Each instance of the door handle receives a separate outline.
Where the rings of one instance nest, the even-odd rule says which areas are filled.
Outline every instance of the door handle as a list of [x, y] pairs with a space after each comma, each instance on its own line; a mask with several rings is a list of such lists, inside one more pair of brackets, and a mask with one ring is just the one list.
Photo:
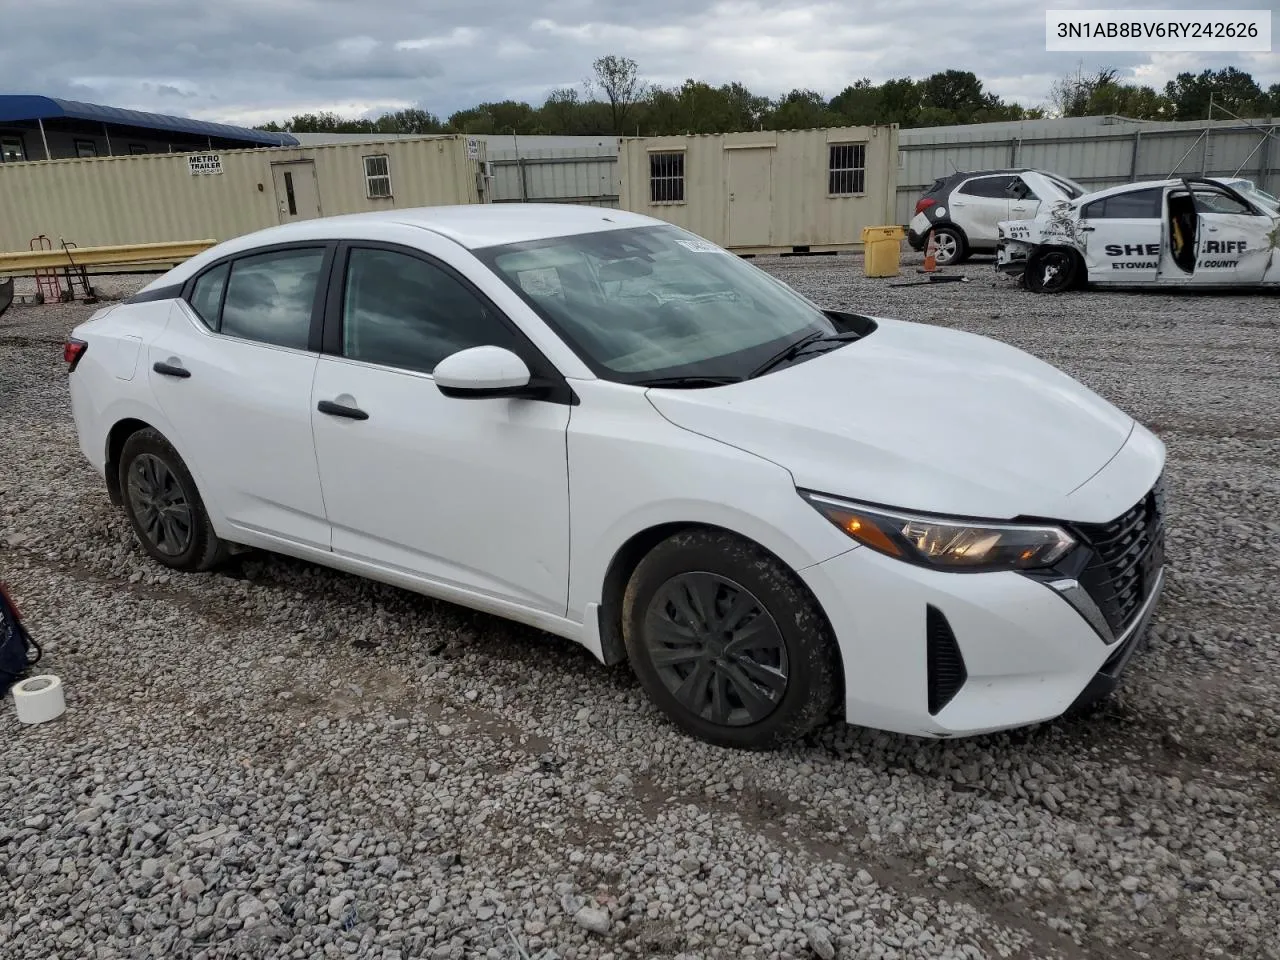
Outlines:
[[154, 371], [166, 376], [178, 378], [189, 378], [191, 375], [190, 371], [181, 366], [172, 364], [165, 362], [156, 362], [153, 366]]
[[1096, 228], [1092, 226], [1086, 225], [1081, 225], [1077, 227], [1078, 232], [1093, 232]]
[[349, 419], [362, 421], [368, 419], [368, 415], [365, 411], [326, 400], [318, 402], [318, 411], [325, 414]]

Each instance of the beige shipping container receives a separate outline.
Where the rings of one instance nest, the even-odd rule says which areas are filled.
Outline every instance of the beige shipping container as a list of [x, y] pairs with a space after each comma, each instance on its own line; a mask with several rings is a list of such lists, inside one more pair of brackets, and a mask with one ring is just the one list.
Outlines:
[[221, 241], [277, 224], [323, 216], [397, 208], [487, 202], [484, 142], [475, 138], [444, 136], [293, 148], [265, 148], [193, 154], [158, 154], [0, 164], [0, 251], [26, 250], [32, 238], [44, 234], [56, 248], [61, 240], [85, 246], [212, 239]]
[[893, 224], [898, 164], [898, 126], [890, 125], [791, 131], [765, 131], [716, 135], [626, 138], [619, 139], [620, 207], [679, 225], [738, 253], [815, 252], [860, 247], [863, 227]]

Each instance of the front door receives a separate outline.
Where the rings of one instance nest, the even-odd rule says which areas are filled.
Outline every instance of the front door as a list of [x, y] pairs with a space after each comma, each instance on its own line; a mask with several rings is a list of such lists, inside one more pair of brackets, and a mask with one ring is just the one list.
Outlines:
[[773, 149], [765, 147], [727, 149], [729, 181], [728, 228], [728, 246], [734, 248], [770, 246], [771, 240], [772, 198], [771, 194]]
[[529, 349], [492, 304], [444, 264], [404, 248], [352, 245], [338, 260], [346, 282], [341, 304], [325, 318], [335, 354], [320, 357], [311, 399], [315, 449], [335, 552], [474, 593], [561, 616], [566, 611], [569, 546], [567, 431], [570, 407], [560, 403], [523, 399], [450, 399], [438, 391], [430, 373], [442, 358], [466, 347], [489, 344], [511, 348], [529, 360]]
[[271, 165], [280, 224], [321, 217], [321, 211], [318, 185], [313, 160], [283, 162]]
[[174, 443], [204, 484], [203, 492], [234, 527], [327, 550], [331, 539], [314, 458], [310, 395], [319, 353], [309, 348], [318, 292], [325, 275], [326, 248], [318, 246], [251, 255], [211, 268], [197, 279], [190, 301], [175, 302], [168, 324], [150, 345], [146, 373], [157, 402], [175, 432]]
[[1256, 213], [1238, 198], [1206, 184], [1195, 184], [1192, 193], [1199, 222], [1197, 256], [1193, 282], [1208, 285], [1260, 284], [1271, 256], [1271, 235], [1276, 226], [1274, 218]]
[[1163, 229], [1161, 214], [1163, 207], [1163, 190], [1159, 188], [1144, 188], [1110, 195], [1085, 205], [1075, 226], [1079, 243], [1091, 282], [1121, 284], [1154, 282], [1160, 270]]

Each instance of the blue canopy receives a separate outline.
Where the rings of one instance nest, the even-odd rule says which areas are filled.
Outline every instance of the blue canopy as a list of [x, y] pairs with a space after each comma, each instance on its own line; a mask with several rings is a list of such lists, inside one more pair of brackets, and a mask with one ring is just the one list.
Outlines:
[[0, 122], [29, 121], [64, 118], [146, 129], [206, 138], [217, 138], [273, 146], [296, 146], [300, 142], [288, 133], [275, 133], [230, 125], [34, 95], [0, 95]]

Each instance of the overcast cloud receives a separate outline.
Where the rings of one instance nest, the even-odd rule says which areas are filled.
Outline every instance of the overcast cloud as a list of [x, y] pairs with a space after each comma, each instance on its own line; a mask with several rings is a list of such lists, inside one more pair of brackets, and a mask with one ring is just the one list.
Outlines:
[[[1250, 72], [1264, 87], [1280, 81], [1280, 56], [1272, 54], [1049, 54], [1044, 51], [1044, 9], [1112, 7], [1097, 0], [1042, 2], [1014, 0], [837, 0], [833, 2], [725, 0], [277, 0], [0, 0], [0, 92], [39, 93], [119, 106], [240, 123], [256, 123], [307, 111], [332, 110], [354, 116], [419, 105], [441, 116], [485, 100], [519, 99], [538, 104], [554, 87], [581, 86], [595, 57], [608, 53], [631, 56], [649, 81], [675, 85], [689, 76], [715, 84], [739, 79], [757, 93], [773, 96], [795, 87], [815, 88], [830, 96], [860, 77], [923, 76], [946, 67], [975, 71], [1000, 96], [1032, 107], [1045, 101], [1053, 79], [1076, 70], [1113, 66], [1130, 78], [1158, 87], [1179, 72], [1232, 65]], [[1125, 7], [1213, 8], [1213, 3], [1127, 1]], [[1229, 7], [1270, 9], [1279, 29], [1278, 1], [1231, 0]]]

